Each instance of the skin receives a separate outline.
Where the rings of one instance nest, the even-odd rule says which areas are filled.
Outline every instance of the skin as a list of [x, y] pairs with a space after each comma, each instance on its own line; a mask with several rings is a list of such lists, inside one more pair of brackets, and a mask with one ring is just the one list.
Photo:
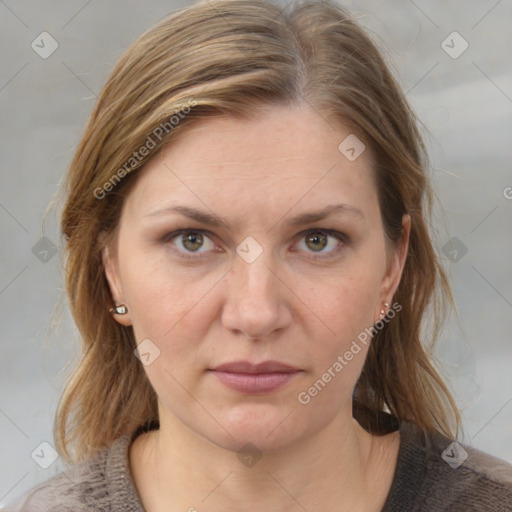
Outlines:
[[[259, 119], [244, 121], [218, 117], [200, 120], [148, 163], [125, 201], [114, 246], [102, 252], [113, 300], [128, 305], [128, 314], [114, 316], [119, 323], [133, 326], [137, 344], [148, 337], [160, 351], [160, 356], [144, 368], [159, 400], [160, 430], [141, 435], [131, 444], [129, 458], [134, 481], [146, 511], [255, 511], [380, 510], [388, 494], [396, 464], [399, 442], [399, 432], [380, 437], [369, 435], [351, 416], [352, 393], [367, 352], [367, 345], [305, 406], [296, 398], [324, 374], [362, 331], [378, 322], [384, 302], [391, 304], [405, 262], [410, 230], [410, 216], [403, 217], [403, 243], [395, 246], [384, 236], [369, 148], [351, 162], [337, 148], [350, 133], [345, 127], [328, 123], [308, 106], [263, 108]], [[267, 394], [249, 395], [228, 388], [207, 369], [235, 360], [279, 360], [303, 370], [282, 388]], [[362, 216], [342, 210], [323, 219], [293, 227], [285, 223], [293, 216], [341, 203], [360, 209]], [[213, 227], [176, 213], [152, 213], [178, 204], [197, 208], [224, 219], [227, 224]], [[250, 264], [236, 253], [236, 248], [250, 235], [264, 251]], [[236, 453], [248, 442], [263, 456], [251, 468], [241, 462]], [[181, 228], [206, 230], [197, 243], [185, 243], [182, 236], [165, 236]], [[328, 229], [347, 234], [345, 242], [326, 235], [317, 246], [306, 235]]]

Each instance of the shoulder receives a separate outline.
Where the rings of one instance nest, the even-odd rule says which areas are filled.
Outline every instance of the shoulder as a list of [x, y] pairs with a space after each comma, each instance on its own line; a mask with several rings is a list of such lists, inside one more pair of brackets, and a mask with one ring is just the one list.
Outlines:
[[[130, 435], [125, 435], [114, 442], [110, 448], [102, 450], [89, 459], [74, 465], [62, 472], [34, 487], [15, 501], [2, 510], [6, 512], [81, 512], [103, 510], [116, 510], [112, 503], [119, 504], [121, 510], [132, 510], [137, 512], [143, 508], [137, 508], [138, 500], [130, 475], [128, 461], [128, 449], [130, 441]], [[131, 503], [132, 508], [126, 506], [126, 502]]]
[[427, 432], [409, 423], [403, 423], [400, 427], [401, 443], [394, 481], [384, 511], [401, 509], [404, 504], [408, 510], [427, 511], [481, 511], [508, 512], [512, 511], [512, 465], [505, 461], [462, 443], [451, 440], [437, 433]]

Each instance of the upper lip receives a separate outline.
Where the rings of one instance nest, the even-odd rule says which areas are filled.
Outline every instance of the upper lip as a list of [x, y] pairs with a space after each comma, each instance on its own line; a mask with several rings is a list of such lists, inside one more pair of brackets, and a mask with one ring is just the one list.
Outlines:
[[236, 361], [232, 362], [229, 362], [213, 368], [214, 371], [218, 371], [234, 373], [250, 373], [254, 374], [263, 373], [273, 373], [277, 372], [282, 373], [290, 373], [300, 371], [299, 369], [290, 365], [277, 361], [265, 361], [257, 364], [246, 361]]

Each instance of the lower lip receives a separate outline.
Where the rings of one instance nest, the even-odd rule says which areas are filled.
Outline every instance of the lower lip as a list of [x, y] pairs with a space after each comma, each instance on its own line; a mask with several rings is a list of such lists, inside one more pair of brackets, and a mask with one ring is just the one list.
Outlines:
[[213, 370], [212, 373], [224, 384], [228, 387], [237, 391], [249, 394], [255, 394], [268, 393], [283, 387], [300, 373], [299, 371], [288, 373], [277, 372], [273, 373], [247, 374], [249, 373], [237, 373], [217, 371]]

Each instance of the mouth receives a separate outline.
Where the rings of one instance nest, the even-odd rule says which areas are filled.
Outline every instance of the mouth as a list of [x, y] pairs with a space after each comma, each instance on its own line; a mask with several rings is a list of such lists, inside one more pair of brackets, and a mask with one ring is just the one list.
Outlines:
[[254, 364], [247, 361], [238, 361], [224, 364], [209, 370], [221, 383], [230, 388], [242, 393], [251, 394], [263, 394], [271, 392], [281, 388], [302, 373], [302, 370], [293, 366], [277, 361], [268, 361], [258, 364]]

